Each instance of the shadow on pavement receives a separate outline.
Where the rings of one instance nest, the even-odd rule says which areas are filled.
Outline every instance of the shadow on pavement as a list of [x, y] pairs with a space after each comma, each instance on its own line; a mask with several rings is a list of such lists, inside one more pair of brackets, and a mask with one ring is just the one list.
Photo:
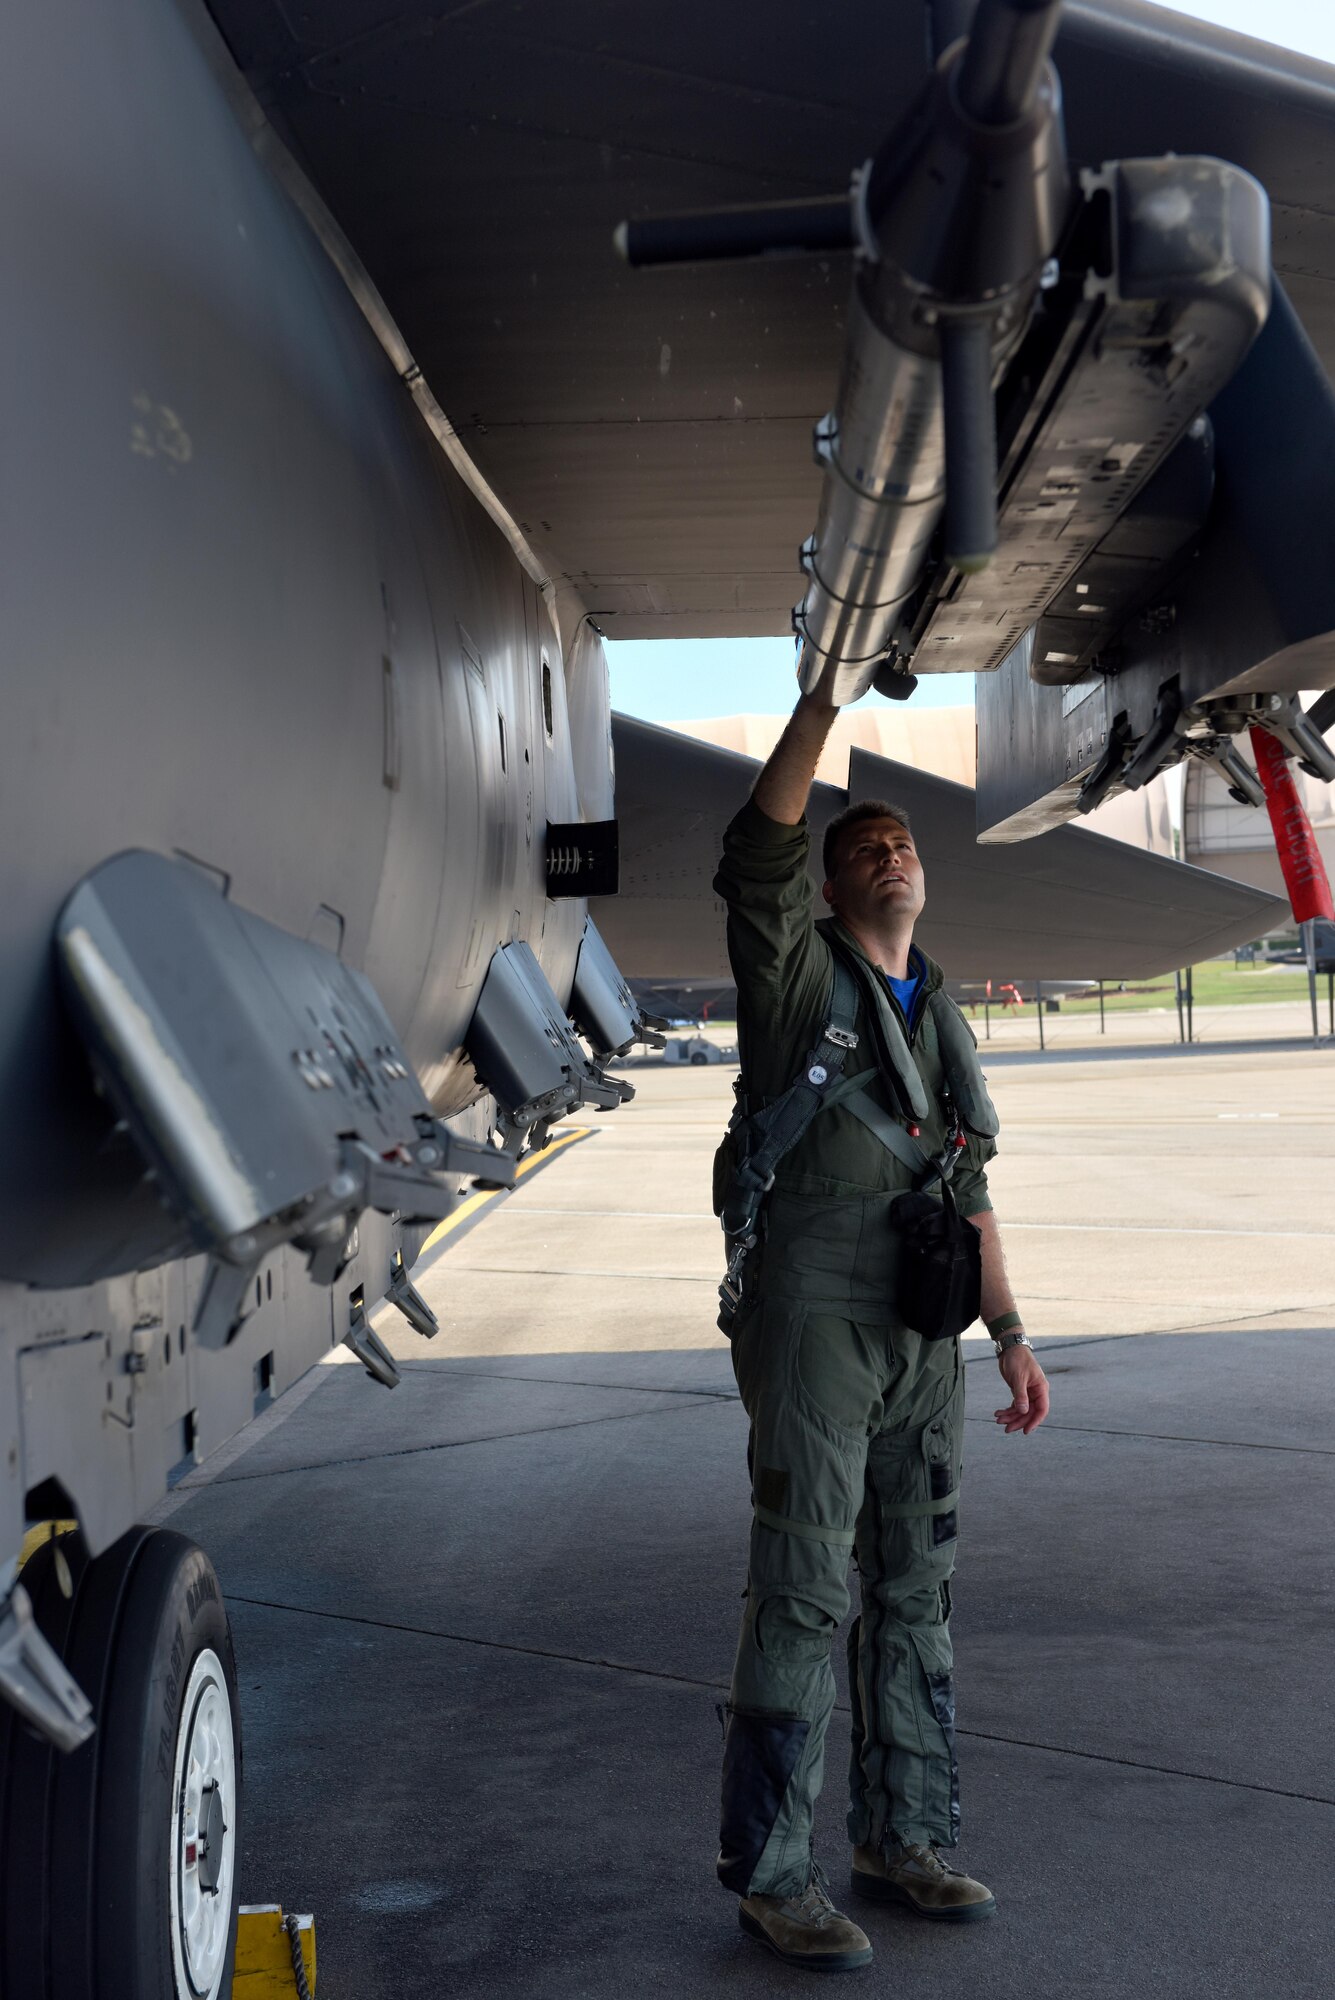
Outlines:
[[[724, 1350], [415, 1360], [392, 1398], [348, 1366], [186, 1506], [174, 1523], [211, 1549], [230, 1599], [240, 1666], [248, 1780], [242, 1895], [317, 1911], [323, 2000], [433, 1995], [761, 1994], [802, 1983], [738, 1933], [731, 1901], [712, 1881], [719, 1731], [746, 1553], [745, 1425]], [[997, 1890], [999, 1919], [955, 1933], [873, 1910], [878, 1979], [905, 1996], [1328, 1994], [1335, 1834], [1328, 1525], [1335, 1502], [1335, 1332], [1305, 1328], [1050, 1343], [1054, 1419], [1031, 1440], [1004, 1439], [989, 1421], [994, 1383], [974, 1363], [955, 1621], [967, 1865]], [[842, 1712], [833, 1725], [819, 1847], [838, 1890], [844, 1874]]]

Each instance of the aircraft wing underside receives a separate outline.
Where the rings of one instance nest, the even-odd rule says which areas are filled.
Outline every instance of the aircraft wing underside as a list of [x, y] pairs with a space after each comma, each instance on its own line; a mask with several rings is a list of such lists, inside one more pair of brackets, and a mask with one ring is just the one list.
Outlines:
[[[907, 106], [927, 71], [927, 8], [918, 0], [858, 1], [827, 13], [787, 0], [755, 13], [703, 4], [614, 6], [603, 0], [517, 0], [509, 6], [386, 8], [380, 0], [340, 0], [304, 13], [270, 0], [210, 0], [210, 10], [256, 97], [362, 258], [449, 419], [565, 596], [617, 637], [787, 632], [797, 586], [796, 550], [812, 525], [819, 488], [810, 428], [833, 398], [851, 281], [849, 253], [631, 271], [612, 252], [612, 229], [624, 217], [838, 193]], [[1326, 67], [1131, 0], [1069, 6], [1056, 47], [1073, 166], [1169, 152], [1217, 154], [1257, 175], [1272, 199], [1275, 268], [1329, 372], [1335, 364], [1335, 74]]]

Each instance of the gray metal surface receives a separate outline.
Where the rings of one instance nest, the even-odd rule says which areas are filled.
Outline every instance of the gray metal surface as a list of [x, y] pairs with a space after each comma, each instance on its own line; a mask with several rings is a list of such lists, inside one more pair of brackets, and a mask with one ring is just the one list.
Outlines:
[[[963, 578], [932, 611], [911, 664], [913, 672], [995, 670], [1119, 522], [1201, 413], [1228, 384], [1266, 320], [1270, 298], [1269, 216], [1265, 193], [1253, 179], [1214, 159], [1119, 161], [1087, 187], [1087, 198], [1109, 201], [1115, 265], [1106, 278], [1089, 269], [1066, 331], [1031, 390], [1032, 402], [1001, 465], [1000, 541], [995, 561], [981, 576]], [[1033, 666], [1045, 681], [1075, 681], [1087, 669], [1099, 632], [1100, 599], [1089, 590], [1067, 618], [1043, 616]]]
[[858, 254], [839, 389], [831, 414], [816, 427], [816, 456], [825, 468], [819, 519], [800, 556], [808, 587], [794, 614], [801, 686], [843, 704], [864, 694], [895, 639], [903, 606], [922, 578], [936, 524], [944, 507], [942, 564], [967, 576], [987, 567], [997, 546], [997, 477], [993, 383], [1024, 333], [1044, 272], [1062, 234], [1070, 199], [1058, 80], [1046, 59], [1062, 0], [1013, 8], [1007, 0], [983, 0], [965, 40], [942, 55], [919, 99], [853, 181]]
[[[171, 4], [144, 0], [127, 41], [96, 7], [60, 2], [24, 23], [7, 82], [6, 133], [23, 171], [6, 182], [9, 290], [25, 307], [6, 316], [6, 633], [15, 671], [4, 689], [9, 762], [3, 796], [5, 980], [0, 998], [0, 1105], [7, 1128], [30, 1132], [22, 1161], [9, 1149], [0, 1230], [22, 1242], [51, 1167], [64, 1203], [87, 1219], [102, 1122], [50, 1000], [49, 938], [60, 902], [91, 868], [127, 844], [191, 855], [227, 881], [237, 902], [301, 938], [316, 931], [373, 980], [438, 1111], [465, 1101], [472, 1088], [458, 1045], [500, 927], [535, 940], [558, 985], [568, 985], [583, 921], [579, 908], [547, 909], [534, 825], [578, 814], [558, 674], [552, 739], [535, 720], [539, 649], [552, 638], [541, 604], [500, 536], [448, 470], [339, 282], [256, 161]], [[82, 141], [72, 150], [40, 106], [59, 97]], [[33, 392], [60, 377], [54, 400]]]
[[636, 1038], [640, 1013], [630, 989], [592, 920], [588, 921], [578, 957], [570, 1001], [570, 1015], [597, 1055], [607, 1058], [625, 1052]]
[[[926, 9], [915, 0], [857, 0], [826, 19], [800, 0], [728, 11], [694, 0], [672, 7], [610, 7], [605, 0], [520, 0], [510, 7], [390, 12], [368, 0], [338, 0], [300, 16], [273, 0], [214, 0], [212, 9], [251, 83], [361, 253], [458, 431], [546, 562], [615, 637], [787, 631], [797, 575], [793, 556], [814, 519], [821, 480], [810, 458], [811, 425], [831, 403], [842, 349], [851, 275], [848, 255], [632, 272], [612, 253], [611, 231], [624, 216], [696, 212], [710, 206], [839, 193], [913, 99], [929, 60]], [[1325, 66], [1131, 0], [1068, 5], [1055, 48], [1073, 167], [1176, 151], [1229, 159], [1262, 180], [1273, 203], [1275, 262], [1324, 361], [1335, 362], [1335, 88]]]
[[60, 1657], [34, 1621], [31, 1600], [22, 1584], [16, 1585], [0, 1609], [0, 1695], [29, 1723], [62, 1750], [73, 1750], [92, 1733], [91, 1704], [61, 1662]]
[[[468, 1030], [467, 1044], [480, 1080], [485, 1082], [499, 1109], [497, 1129], [516, 1150], [522, 1137], [585, 1104], [608, 1110], [634, 1094], [629, 1084], [607, 1082], [598, 1063], [583, 1050], [566, 1008], [553, 994], [531, 949], [522, 940], [497, 948]], [[624, 1040], [633, 1039], [633, 1014]]]
[[1335, 393], [1286, 293], [1277, 287], [1268, 322], [1234, 380], [1211, 407], [1215, 447], [1215, 496], [1205, 532], [1191, 558], [1158, 579], [1141, 611], [1122, 626], [1112, 674], [1091, 674], [1064, 688], [1036, 684], [1019, 649], [977, 684], [979, 829], [1001, 839], [1018, 839], [1072, 815], [1080, 788], [1117, 728], [1129, 743], [1151, 729], [1163, 691], [1170, 688], [1180, 706], [1217, 714], [1232, 727], [1267, 716], [1265, 694], [1323, 687], [1335, 680], [1335, 547], [1327, 483], [1335, 447]]
[[[112, 859], [80, 884], [62, 910], [55, 934], [65, 1001], [90, 1050], [98, 1086], [142, 1155], [160, 1205], [191, 1247], [222, 1251], [248, 1268], [276, 1240], [310, 1235], [318, 1223], [334, 1218], [340, 1242], [357, 1220], [368, 1160], [376, 1176], [390, 1163], [416, 1167], [424, 1141], [430, 1150], [421, 1172], [422, 1216], [446, 1213], [431, 1182], [442, 1158], [430, 1107], [370, 984], [332, 954], [240, 909], [194, 867], [156, 855], [134, 852]], [[37, 1246], [29, 1247], [30, 1263], [5, 1275], [51, 1285], [162, 1262], [163, 1247], [131, 1243], [107, 1270], [45, 1272]], [[412, 1187], [402, 1175], [394, 1182], [388, 1209], [412, 1216]]]
[[836, 406], [816, 427], [815, 452], [824, 473], [818, 519], [800, 554], [809, 585], [793, 616], [801, 644], [801, 682], [807, 692], [817, 688], [841, 705], [865, 693], [889, 645], [902, 603], [919, 582], [945, 499], [945, 449], [940, 358], [898, 348], [874, 325], [855, 291], [850, 307], [849, 345]]
[[[768, 10], [763, 38], [688, 6], [665, 20], [584, 0], [558, 20], [546, 1], [383, 22], [368, 0], [340, 0], [313, 30], [268, 0], [215, 0], [214, 12], [253, 88], [406, 325], [428, 378], [448, 383], [466, 437], [559, 592], [567, 628], [588, 610], [621, 634], [782, 630], [777, 594], [795, 538], [816, 511], [800, 443], [802, 421], [825, 406], [851, 329], [854, 373], [866, 344], [850, 310], [848, 252], [629, 273], [607, 247], [611, 219], [772, 196], [836, 198], [861, 159], [877, 162], [856, 213], [876, 220], [874, 195], [913, 154], [911, 105], [926, 73], [929, 44], [966, 22], [968, 7], [849, 9], [819, 42], [796, 0]], [[1273, 206], [1275, 262], [1322, 357], [1335, 350], [1327, 280], [1335, 267], [1335, 72], [1128, 0], [1067, 8], [1055, 47], [1075, 168], [1139, 159], [1139, 183], [1116, 217], [1116, 265], [1150, 326], [1125, 325], [1127, 297], [1108, 318], [1115, 341], [1130, 339], [1130, 366], [1118, 371], [1084, 353], [1071, 392], [1084, 428], [1057, 409], [1044, 452], [1005, 499], [1035, 532], [1008, 535], [990, 590], [959, 592], [956, 570], [940, 568], [924, 607], [907, 600], [914, 639], [936, 617], [914, 666], [947, 668], [967, 652], [993, 668], [1119, 523], [1118, 509], [1199, 413], [1255, 324], [1265, 247], [1234, 198], [1263, 186]], [[1268, 400], [1247, 375], [1252, 434], [1236, 422], [1200, 557], [1170, 605], [1108, 604], [1105, 630], [1086, 620], [1082, 645], [1041, 633], [1040, 674], [1084, 667], [1097, 632], [1100, 671], [1121, 676], [1107, 719], [1069, 734], [1023, 686], [982, 710], [981, 826], [995, 838], [1023, 838], [1117, 784], [1124, 761], [1142, 776], [1165, 686], [1215, 683], [1226, 652], [1230, 686], [1268, 691], [1327, 679], [1333, 626], [1293, 616], [1293, 575], [1330, 573], [1325, 479], [1279, 590], [1247, 588], [1251, 553], [1235, 532], [1249, 505], [1266, 509], [1289, 482], [1272, 446], [1295, 400], [1320, 424], [1328, 397], [1317, 362]], [[834, 672], [845, 697], [869, 678], [892, 611], [912, 584], [940, 495], [935, 383], [913, 380], [911, 402], [924, 430], [916, 504], [893, 520], [875, 493], [883, 453], [858, 450], [877, 436], [892, 385], [880, 385], [844, 456], [837, 427], [819, 433], [828, 476], [816, 537], [806, 545], [809, 683], [818, 661], [847, 650], [863, 664]], [[963, 284], [963, 302], [1029, 300], [1047, 230], [1018, 232], [1028, 247], [1013, 266], [1002, 255], [1012, 233], [986, 210], [999, 179], [967, 187], [945, 159], [906, 210], [904, 268], [921, 289], [918, 249], [957, 278], [974, 245], [998, 259], [994, 290]], [[958, 389], [954, 487], [970, 489], [967, 570], [992, 539], [981, 358], [964, 367], [971, 319], [946, 343]], [[980, 105], [1040, 73], [1039, 14], [1027, 9], [1016, 76], [980, 55], [969, 93]], [[1189, 255], [1150, 272], [1123, 223], [1155, 211], [1149, 265], [1174, 237], [1158, 182], [1174, 179]], [[1192, 719], [1197, 753], [1227, 760], [1242, 718], [1216, 709]], [[497, 105], [486, 135], [432, 116], [433, 92]], [[1012, 710], [1040, 751], [1005, 807]], [[414, 219], [421, 199], [465, 217], [424, 252]], [[1216, 203], [1222, 228], [1197, 229], [1212, 167], [1175, 163], [1226, 161]], [[1174, 520], [1153, 550], [1167, 572], [1190, 553]], [[1193, 328], [1185, 327], [1182, 273], [1204, 252]], [[1079, 489], [1065, 532], [1036, 552], [1037, 531], [1057, 528], [1072, 484]], [[515, 184], [543, 187], [542, 212], [507, 199]], [[560, 130], [544, 116], [551, 78], [563, 85]], [[1003, 393], [1031, 397], [1022, 351]], [[962, 531], [947, 496], [945, 561]], [[1008, 7], [988, 4], [979, 21], [1014, 20]], [[1122, 397], [1095, 393], [1120, 371]], [[837, 407], [860, 415], [845, 382]]]
[[[46, 1285], [0, 1284], [0, 1553], [17, 1551], [26, 1513], [78, 1516], [94, 1553], [351, 1331], [419, 1249], [431, 1208], [404, 1177], [477, 1171], [465, 1151], [407, 1156], [445, 1143], [437, 1117], [480, 1140], [496, 1114], [464, 1051], [465, 1033], [497, 947], [526, 951], [557, 1008], [569, 997], [586, 911], [545, 898], [545, 829], [608, 788], [604, 665], [592, 637], [578, 647], [581, 747], [573, 745], [557, 623], [504, 524], [441, 447], [411, 387], [307, 224], [265, 168], [219, 79], [215, 34], [191, 5], [58, 0], [12, 25], [0, 93], [8, 165], [0, 189], [5, 286], [0, 514], [5, 523], [5, 781], [0, 790], [0, 1124], [0, 1271]], [[312, 1284], [307, 1258], [266, 1225], [227, 1271], [183, 1250], [216, 1246], [238, 1216], [182, 1169], [181, 1144], [211, 1133], [244, 1162], [257, 1196], [299, 1207], [332, 1139], [348, 1147], [387, 1211], [338, 1219]], [[148, 870], [120, 973], [123, 1005], [83, 1007], [104, 1095], [60, 993], [54, 939], [60, 911], [79, 883], [119, 854], [103, 885]], [[403, 1065], [364, 1088], [324, 1088], [321, 1023], [341, 1008], [364, 1066]], [[135, 1116], [180, 1056], [199, 1103]], [[66, 942], [85, 977], [97, 894], [86, 885]], [[101, 937], [101, 963], [127, 940], [125, 909]], [[218, 1347], [191, 1338], [204, 1299]], [[132, 1048], [141, 1029], [158, 1054], [136, 1072]]]
[[[1080, 977], [1128, 979], [1199, 961], [1282, 921], [1285, 905], [1250, 888], [1078, 828], [1065, 828], [1026, 846], [981, 847], [975, 842], [975, 798], [969, 788], [854, 750], [848, 792], [818, 782], [809, 807], [816, 873], [822, 828], [848, 798], [885, 797], [908, 810], [926, 873], [929, 900], [915, 935], [953, 979]], [[747, 795], [758, 768], [755, 761], [620, 715], [613, 720], [621, 794], [622, 894], [591, 908], [623, 972], [641, 980], [729, 980], [721, 904], [711, 890], [724, 827]]]

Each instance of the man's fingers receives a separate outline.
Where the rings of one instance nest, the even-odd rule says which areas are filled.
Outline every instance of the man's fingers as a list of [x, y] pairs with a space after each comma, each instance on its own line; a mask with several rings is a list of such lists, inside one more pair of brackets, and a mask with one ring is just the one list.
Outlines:
[[1026, 1434], [1044, 1421], [1049, 1411], [1049, 1389], [1046, 1378], [1040, 1377], [1033, 1385], [1030, 1419], [1025, 1426]]
[[1045, 1377], [1039, 1375], [1026, 1386], [1017, 1387], [1010, 1406], [994, 1412], [996, 1422], [1003, 1426], [1008, 1435], [1020, 1432], [1028, 1436], [1046, 1418], [1049, 1408], [1049, 1387]]
[[1005, 1422], [1008, 1429], [1020, 1428], [1025, 1422], [1029, 1413], [1029, 1401], [1024, 1388], [1017, 1388], [1014, 1392], [1012, 1404], [1005, 1410], [997, 1413], [998, 1420]]

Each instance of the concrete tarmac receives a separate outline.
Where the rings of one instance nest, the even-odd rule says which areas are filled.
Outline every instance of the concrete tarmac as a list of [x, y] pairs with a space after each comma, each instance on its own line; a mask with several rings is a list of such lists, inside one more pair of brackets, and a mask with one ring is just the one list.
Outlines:
[[[324, 1367], [173, 1506], [172, 1523], [210, 1549], [230, 1604], [240, 1670], [246, 1762], [242, 1897], [316, 1912], [322, 2000], [463, 1996], [761, 1995], [809, 1987], [737, 1930], [734, 1900], [714, 1884], [720, 1725], [744, 1578], [748, 1520], [744, 1419], [712, 1312], [720, 1243], [708, 1205], [708, 1172], [734, 1070], [641, 1068], [636, 1100], [494, 1207], [421, 1280], [443, 1329], [428, 1345], [391, 1314], [376, 1321], [405, 1367], [401, 1387], [386, 1393], [355, 1365]], [[966, 1339], [971, 1397], [955, 1618], [966, 1867], [995, 1888], [998, 1918], [958, 1929], [861, 1908], [877, 1959], [853, 1984], [909, 1999], [1329, 1995], [1335, 1988], [1335, 1694], [1330, 1523], [1335, 1506], [1334, 1052], [1293, 1043], [1248, 1050], [998, 1052], [990, 1072], [1004, 1133], [991, 1179], [1015, 1286], [1053, 1382], [1051, 1421], [1030, 1439], [1003, 1437], [991, 1416], [1006, 1398], [986, 1339]], [[817, 1844], [839, 1900], [846, 1874], [842, 1689]]]

